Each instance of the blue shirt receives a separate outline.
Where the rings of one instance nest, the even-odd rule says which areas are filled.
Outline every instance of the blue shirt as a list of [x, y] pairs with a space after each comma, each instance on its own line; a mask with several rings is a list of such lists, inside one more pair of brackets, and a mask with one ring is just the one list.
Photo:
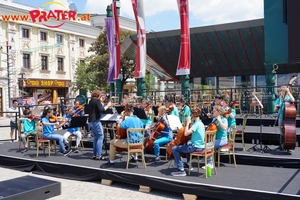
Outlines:
[[[143, 124], [141, 120], [135, 115], [128, 116], [125, 120], [120, 123], [120, 127], [123, 129], [134, 128], [143, 128]], [[128, 139], [130, 143], [141, 143], [142, 141], [142, 134], [139, 132], [129, 132], [129, 137], [130, 138], [126, 138], [126, 142], [128, 142]]]
[[24, 127], [24, 132], [25, 136], [27, 134], [31, 134], [35, 132], [36, 130], [35, 126], [36, 122], [35, 120], [31, 120], [30, 123], [27, 119], [23, 119], [22, 121], [21, 119], [21, 123], [23, 123]]
[[173, 138], [173, 133], [171, 129], [169, 127], [166, 121], [162, 118], [161, 117], [160, 121], [163, 122], [164, 126], [164, 128], [160, 135], [159, 134], [158, 138], [165, 137]]
[[[54, 134], [54, 125], [43, 125], [43, 135], [46, 137], [51, 136], [49, 135]], [[50, 123], [49, 119], [47, 117], [43, 117], [45, 118], [42, 118], [42, 122]]]
[[[219, 124], [219, 123], [214, 117], [213, 121], [215, 120], [216, 123], [218, 127], [216, 135], [216, 139], [227, 139], [227, 130], [223, 130]], [[228, 125], [228, 122], [226, 118], [222, 116], [221, 119], [222, 123]]]
[[197, 148], [204, 148], [205, 146], [204, 140], [205, 134], [205, 129], [204, 125], [201, 120], [195, 120], [191, 128], [193, 131], [192, 135], [191, 136], [191, 141], [193, 146]]

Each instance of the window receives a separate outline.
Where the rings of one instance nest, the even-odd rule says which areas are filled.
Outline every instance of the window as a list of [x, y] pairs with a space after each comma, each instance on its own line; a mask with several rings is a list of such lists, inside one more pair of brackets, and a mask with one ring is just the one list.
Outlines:
[[29, 38], [29, 29], [25, 28], [22, 28], [22, 37], [25, 38]]
[[57, 34], [56, 37], [56, 43], [63, 43], [63, 35], [61, 35]]
[[63, 58], [57, 58], [57, 61], [58, 71], [64, 71]]
[[85, 64], [85, 61], [83, 60], [79, 60], [80, 65]]
[[84, 39], [79, 39], [79, 47], [84, 47], [84, 43], [85, 43]]
[[41, 56], [41, 70], [48, 70], [48, 57], [46, 56]]
[[23, 68], [28, 69], [30, 69], [30, 54], [23, 54]]
[[42, 32], [41, 30], [40, 35], [40, 40], [43, 41], [47, 41], [47, 33], [46, 32]]

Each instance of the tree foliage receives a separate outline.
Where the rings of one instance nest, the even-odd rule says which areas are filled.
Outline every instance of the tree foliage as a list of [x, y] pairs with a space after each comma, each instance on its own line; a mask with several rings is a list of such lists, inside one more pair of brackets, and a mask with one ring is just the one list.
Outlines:
[[[73, 83], [75, 89], [91, 90], [98, 89], [102, 90], [106, 90], [110, 87], [107, 82], [109, 61], [109, 51], [106, 34], [106, 30], [104, 30], [92, 44], [88, 51], [93, 54], [85, 58], [85, 63], [83, 64], [77, 63], [77, 67], [75, 73], [75, 77], [76, 81], [77, 82]], [[133, 78], [134, 68], [134, 61], [125, 56], [121, 56], [121, 68], [123, 77], [122, 82], [122, 88], [125, 83], [129, 78]], [[121, 30], [121, 42], [123, 42], [126, 37], [130, 35], [134, 34], [134, 32], [130, 31]]]

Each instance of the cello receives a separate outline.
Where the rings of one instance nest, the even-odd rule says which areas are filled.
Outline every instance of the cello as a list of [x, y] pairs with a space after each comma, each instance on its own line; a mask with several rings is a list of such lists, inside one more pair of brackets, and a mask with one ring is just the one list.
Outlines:
[[[182, 127], [178, 132], [176, 136], [175, 140], [172, 141], [170, 145], [169, 145], [167, 149], [167, 153], [172, 160], [174, 157], [172, 151], [173, 146], [177, 146], [182, 145], [188, 142], [189, 136], [185, 136], [185, 127]], [[194, 119], [200, 116], [201, 112], [201, 110], [200, 108], [196, 108], [196, 112], [192, 113], [191, 118], [192, 119]], [[191, 123], [190, 125], [189, 129], [191, 127]]]
[[[296, 143], [296, 109], [294, 103], [292, 102], [283, 101], [284, 105], [285, 105], [284, 109], [282, 125], [282, 143], [281, 145], [283, 149], [287, 150], [291, 150], [295, 149]], [[283, 100], [285, 100], [286, 95], [289, 93], [290, 93], [290, 86], [292, 86], [296, 80], [297, 77], [295, 76], [290, 80], [288, 85], [286, 89], [286, 93], [284, 96]]]

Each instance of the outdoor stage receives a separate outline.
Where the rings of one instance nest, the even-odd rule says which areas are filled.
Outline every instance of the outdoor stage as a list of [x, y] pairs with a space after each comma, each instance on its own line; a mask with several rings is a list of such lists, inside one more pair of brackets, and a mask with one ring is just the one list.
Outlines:
[[[104, 169], [100, 169], [99, 166], [108, 161], [100, 161], [92, 160], [92, 150], [89, 146], [90, 140], [86, 140], [84, 149], [78, 154], [72, 153], [66, 157], [52, 152], [50, 157], [45, 156], [42, 151], [37, 159], [36, 155], [36, 150], [32, 149], [23, 154], [18, 149], [18, 142], [11, 143], [7, 142], [1, 142], [0, 147], [0, 165], [8, 168], [46, 175], [53, 176], [82, 181], [89, 181], [102, 180], [102, 183], [108, 183], [111, 181], [124, 182], [129, 184], [138, 185], [141, 189], [146, 187], [184, 194], [190, 194], [211, 199], [295, 199], [300, 197], [299, 182], [300, 184], [300, 175], [299, 171], [300, 163], [300, 148], [298, 147], [291, 154], [286, 152], [278, 151], [272, 151], [263, 153], [255, 152], [241, 151], [241, 145], [237, 143], [236, 150], [237, 168], [232, 164], [228, 164], [228, 156], [222, 156], [221, 168], [217, 168], [217, 174], [207, 179], [205, 177], [205, 170], [201, 169], [198, 174], [196, 163], [193, 163], [194, 170], [190, 176], [180, 177], [173, 177], [169, 174], [175, 170], [173, 161], [164, 161], [164, 156], [160, 164], [154, 162], [153, 154], [146, 154], [147, 169], [144, 169], [141, 162], [135, 163], [131, 163], [128, 170], [125, 169], [126, 166], [127, 154], [117, 156], [114, 168]], [[253, 144], [247, 144], [246, 149], [250, 148]], [[277, 146], [269, 146], [272, 150]], [[164, 151], [160, 153], [164, 155]]]

